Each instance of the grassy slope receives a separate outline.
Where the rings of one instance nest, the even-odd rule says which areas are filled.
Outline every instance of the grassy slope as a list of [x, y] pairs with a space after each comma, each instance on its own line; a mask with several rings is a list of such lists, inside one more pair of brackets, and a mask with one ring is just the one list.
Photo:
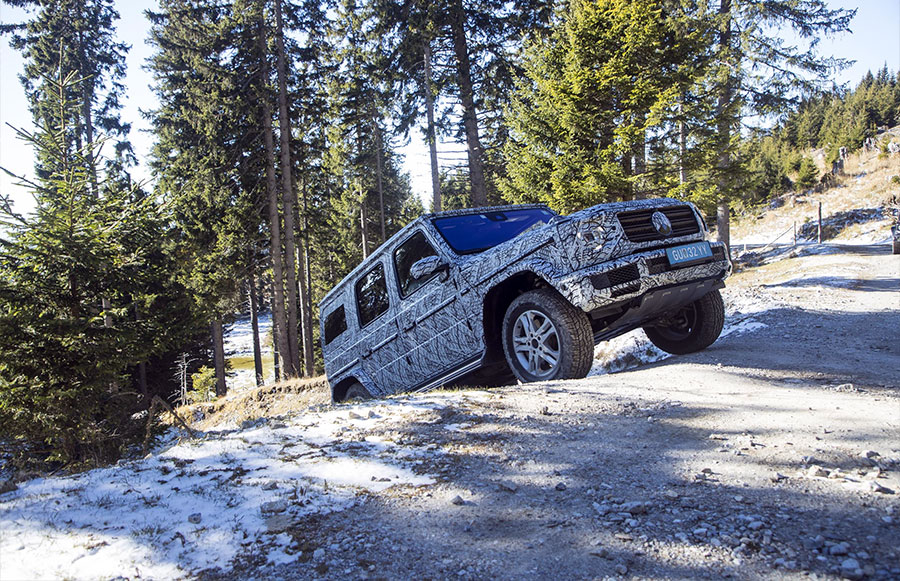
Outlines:
[[[791, 242], [794, 223], [800, 229], [805, 222], [817, 220], [818, 202], [822, 202], [823, 222], [843, 223], [845, 218], [853, 219], [849, 212], [859, 209], [888, 207], [892, 196], [900, 196], [900, 185], [891, 182], [891, 176], [900, 175], [900, 155], [882, 157], [877, 154], [860, 152], [849, 156], [845, 164], [844, 175], [839, 177], [837, 185], [822, 192], [806, 194], [788, 193], [780, 198], [784, 205], [777, 208], [769, 207], [740, 216], [733, 220], [731, 228], [731, 237], [735, 247], [744, 243], [769, 243], [779, 236], [778, 242], [783, 243]], [[829, 240], [836, 242], [847, 242], [852, 240], [874, 243], [887, 241], [890, 231], [889, 212], [883, 212], [884, 219], [873, 220], [837, 228], [837, 234]]]

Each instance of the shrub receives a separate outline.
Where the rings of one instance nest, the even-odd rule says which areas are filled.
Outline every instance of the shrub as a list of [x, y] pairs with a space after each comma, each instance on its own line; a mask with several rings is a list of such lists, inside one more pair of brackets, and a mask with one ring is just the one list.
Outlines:
[[808, 157], [803, 157], [800, 161], [797, 170], [798, 173], [796, 183], [797, 190], [800, 191], [814, 187], [818, 181], [818, 170], [813, 160]]
[[192, 384], [192, 388], [186, 392], [188, 403], [196, 403], [210, 401], [215, 395], [216, 378], [214, 369], [203, 365], [196, 373], [191, 375]]

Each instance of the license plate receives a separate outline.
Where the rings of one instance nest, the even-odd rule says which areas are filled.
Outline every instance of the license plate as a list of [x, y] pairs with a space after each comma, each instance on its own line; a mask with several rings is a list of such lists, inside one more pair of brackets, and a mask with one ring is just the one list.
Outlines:
[[670, 265], [683, 265], [706, 259], [712, 257], [712, 251], [709, 243], [705, 241], [665, 249], [668, 259]]

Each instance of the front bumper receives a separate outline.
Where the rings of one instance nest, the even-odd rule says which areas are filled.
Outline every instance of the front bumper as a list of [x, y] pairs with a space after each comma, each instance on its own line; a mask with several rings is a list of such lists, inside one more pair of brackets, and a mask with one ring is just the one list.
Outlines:
[[554, 286], [574, 305], [587, 312], [597, 311], [620, 303], [624, 303], [657, 289], [687, 284], [703, 280], [721, 281], [732, 273], [732, 268], [724, 243], [710, 242], [713, 256], [705, 261], [685, 266], [670, 266], [664, 248], [637, 253], [582, 269], [555, 281]]

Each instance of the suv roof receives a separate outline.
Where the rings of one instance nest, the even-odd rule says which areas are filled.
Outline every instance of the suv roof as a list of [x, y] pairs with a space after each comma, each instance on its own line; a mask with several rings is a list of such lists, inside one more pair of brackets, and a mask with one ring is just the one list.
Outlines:
[[546, 204], [534, 203], [532, 204], [513, 204], [498, 206], [490, 206], [467, 208], [428, 213], [422, 215], [413, 220], [392, 236], [352, 270], [319, 301], [320, 308], [332, 300], [334, 296], [342, 292], [344, 288], [372, 263], [379, 259], [384, 252], [384, 248], [397, 239], [403, 237], [420, 224], [435, 218], [478, 214], [488, 211], [492, 212], [516, 209], [543, 208], [553, 212]]

